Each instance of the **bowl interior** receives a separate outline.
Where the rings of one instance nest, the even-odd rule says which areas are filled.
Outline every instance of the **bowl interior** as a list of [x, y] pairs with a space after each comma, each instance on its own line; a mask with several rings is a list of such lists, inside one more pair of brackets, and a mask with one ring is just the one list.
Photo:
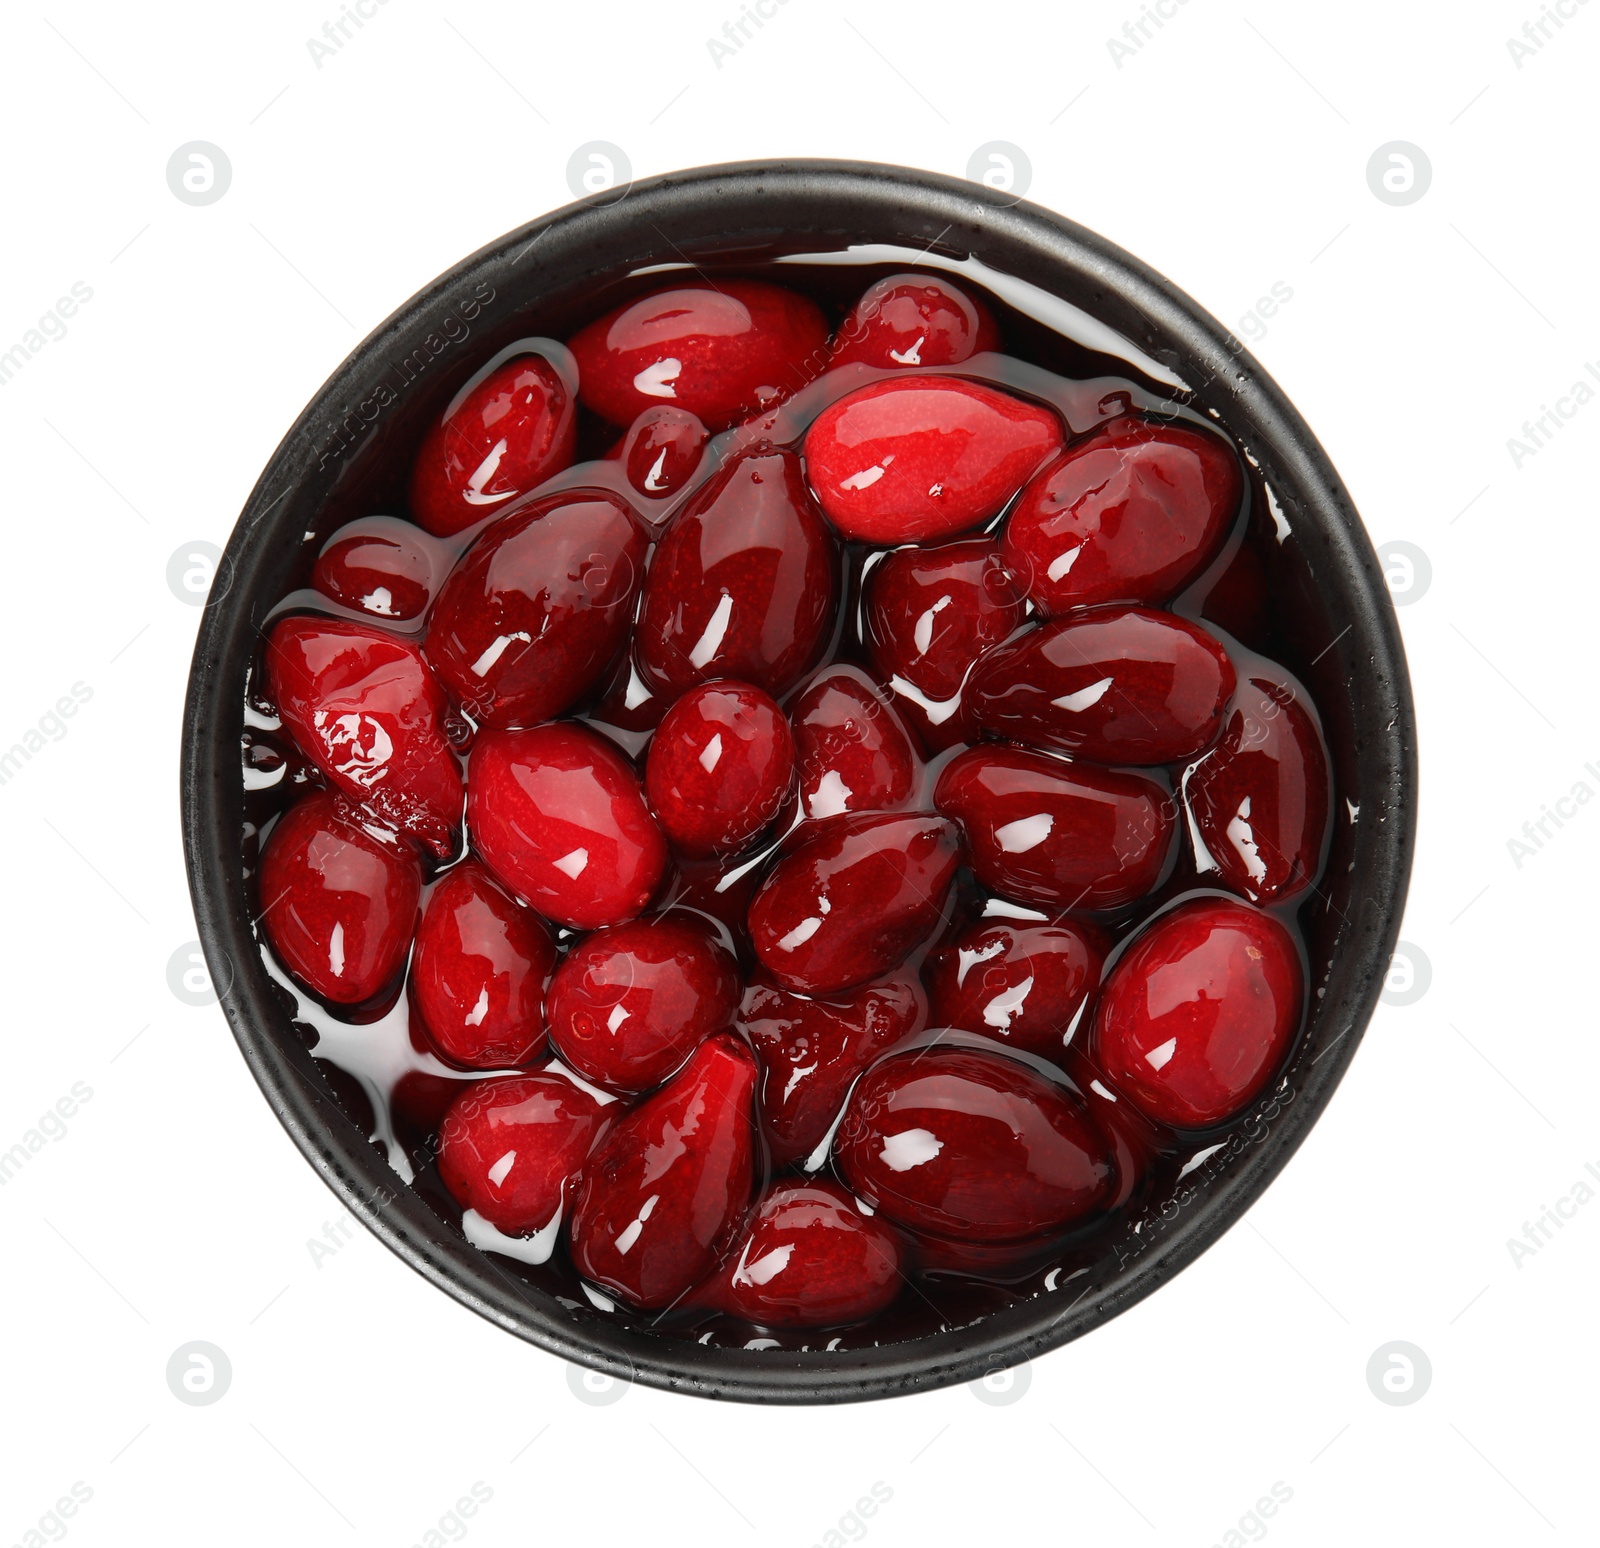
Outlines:
[[[1409, 688], [1386, 589], [1349, 498], [1308, 429], [1235, 339], [1157, 275], [1071, 222], [976, 186], [923, 173], [839, 162], [700, 169], [570, 207], [504, 237], [428, 286], [363, 341], [301, 416], [269, 463], [234, 532], [204, 616], [191, 681], [182, 760], [185, 836], [198, 923], [229, 1020], [257, 1079], [296, 1142], [350, 1207], [403, 1258], [480, 1313], [547, 1349], [614, 1374], [711, 1396], [804, 1402], [881, 1396], [970, 1379], [1076, 1337], [1160, 1285], [1233, 1223], [1283, 1165], [1337, 1085], [1375, 1003], [1399, 921], [1410, 860], [1414, 752]], [[522, 337], [567, 337], [577, 326], [673, 273], [734, 274], [778, 258], [794, 262], [806, 288], [845, 305], [879, 274], [938, 265], [981, 285], [1001, 315], [1011, 351], [1069, 377], [1130, 376], [1216, 420], [1248, 453], [1260, 521], [1272, 521], [1267, 553], [1277, 652], [1310, 690], [1323, 720], [1335, 772], [1335, 821], [1324, 879], [1299, 914], [1310, 960], [1311, 1012], [1286, 1070], [1230, 1132], [1106, 1236], [1004, 1295], [958, 1287], [901, 1342], [832, 1352], [711, 1347], [663, 1336], [557, 1294], [510, 1260], [477, 1252], [421, 1193], [405, 1186], [372, 1143], [362, 1097], [314, 1056], [262, 964], [241, 859], [246, 832], [238, 753], [248, 674], [265, 613], [303, 578], [329, 533], [356, 517], [401, 510], [412, 448], [463, 383], [490, 357]]]

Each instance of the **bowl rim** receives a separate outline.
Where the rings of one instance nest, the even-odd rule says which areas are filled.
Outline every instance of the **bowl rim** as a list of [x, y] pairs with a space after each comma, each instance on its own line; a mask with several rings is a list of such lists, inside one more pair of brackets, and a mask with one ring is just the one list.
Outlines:
[[[295, 1144], [349, 1211], [412, 1268], [483, 1317], [555, 1355], [621, 1379], [707, 1397], [782, 1403], [822, 1403], [894, 1396], [971, 1381], [1038, 1356], [1111, 1319], [1165, 1283], [1233, 1226], [1288, 1162], [1336, 1088], [1376, 1007], [1400, 925], [1414, 847], [1416, 766], [1414, 708], [1394, 609], [1362, 522], [1324, 450], [1283, 393], [1232, 335], [1182, 291], [1130, 254], [1062, 215], [976, 183], [926, 171], [858, 161], [808, 159], [720, 164], [665, 174], [559, 208], [497, 238], [422, 288], [361, 341], [312, 398], [266, 464], [232, 532], [201, 618], [186, 698], [179, 780], [183, 838], [197, 929], [224, 1012], [249, 1069]], [[475, 1249], [444, 1233], [436, 1217], [337, 1109], [273, 996], [251, 928], [238, 849], [242, 795], [237, 754], [245, 672], [261, 622], [255, 606], [229, 603], [235, 587], [283, 551], [273, 512], [293, 491], [330, 478], [379, 361], [416, 345], [471, 282], [512, 275], [535, 245], [577, 261], [614, 252], [609, 267], [635, 266], [627, 254], [650, 226], [665, 240], [697, 211], [700, 226], [733, 235], [764, 214], [762, 229], [859, 238], [866, 215], [935, 234], [928, 249], [974, 252], [1001, 242], [1094, 300], [1087, 309], [1193, 382], [1198, 363], [1217, 411], [1271, 477], [1274, 489], [1292, 499], [1296, 533], [1320, 543], [1319, 557], [1339, 573], [1345, 633], [1328, 648], [1364, 688], [1356, 706], [1364, 728], [1355, 753], [1363, 801], [1378, 810], [1353, 830], [1356, 916], [1316, 1014], [1338, 1026], [1289, 1104], [1208, 1191], [1206, 1207], [1177, 1216], [1131, 1265], [1066, 1306], [1047, 1293], [942, 1333], [855, 1351], [751, 1351], [650, 1335], [528, 1289]]]

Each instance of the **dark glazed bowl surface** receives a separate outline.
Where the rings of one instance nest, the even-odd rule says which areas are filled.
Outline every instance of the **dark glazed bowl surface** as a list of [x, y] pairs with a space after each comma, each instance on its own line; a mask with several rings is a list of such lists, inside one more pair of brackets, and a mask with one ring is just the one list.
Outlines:
[[[1157, 1289], [1236, 1223], [1293, 1154], [1337, 1086], [1377, 1002], [1401, 917], [1412, 855], [1416, 777], [1414, 723], [1407, 671], [1389, 596], [1357, 513], [1317, 440], [1275, 384], [1212, 317], [1145, 265], [1070, 220], [981, 186], [930, 173], [865, 163], [728, 164], [667, 175], [554, 212], [491, 243], [410, 299], [358, 346], [313, 399], [276, 450], [239, 517], [203, 616], [188, 689], [180, 772], [183, 827], [197, 926], [226, 1015], [252, 1072], [295, 1143], [352, 1212], [404, 1260], [476, 1312], [547, 1351], [627, 1379], [703, 1396], [794, 1404], [895, 1396], [973, 1379], [1073, 1340]], [[278, 1000], [261, 961], [241, 858], [243, 816], [240, 747], [247, 674], [264, 616], [282, 595], [306, 547], [401, 489], [410, 446], [476, 367], [515, 338], [561, 332], [573, 307], [596, 311], [596, 287], [649, 264], [733, 268], [783, 253], [832, 251], [859, 244], [884, 244], [982, 264], [1072, 303], [1180, 378], [1257, 463], [1289, 526], [1273, 575], [1301, 675], [1317, 700], [1332, 754], [1339, 800], [1323, 889], [1329, 901], [1302, 919], [1311, 956], [1309, 1021], [1279, 1088], [1255, 1104], [1226, 1145], [1189, 1175], [1180, 1191], [1129, 1218], [1089, 1273], [1058, 1289], [928, 1337], [844, 1352], [746, 1351], [646, 1333], [528, 1286], [444, 1226], [343, 1112]]]

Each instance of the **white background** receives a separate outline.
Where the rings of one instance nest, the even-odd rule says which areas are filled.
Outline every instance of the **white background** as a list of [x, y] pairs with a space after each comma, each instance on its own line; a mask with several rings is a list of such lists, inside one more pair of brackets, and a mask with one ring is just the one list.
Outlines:
[[[882, 1547], [1018, 1535], [1037, 1542], [1220, 1544], [1231, 1530], [1288, 1543], [1591, 1541], [1600, 1203], [1577, 1204], [1573, 1186], [1597, 1163], [1594, 898], [1600, 805], [1584, 805], [1518, 866], [1507, 842], [1580, 781], [1600, 792], [1600, 717], [1594, 695], [1595, 405], [1518, 468], [1506, 443], [1600, 358], [1593, 199], [1600, 4], [1585, 5], [1518, 68], [1508, 48], [1537, 1], [1419, 6], [1189, 0], [1119, 68], [1108, 49], [1138, 1], [933, 8], [790, 0], [719, 69], [706, 44], [737, 11], [734, 0], [600, 6], [390, 0], [319, 69], [308, 50], [336, 0], [258, 6], [58, 4], [9, 11], [0, 36], [5, 241], [0, 246], [0, 352], [81, 280], [93, 298], [0, 389], [6, 567], [0, 747], [20, 738], [79, 682], [93, 697], [0, 791], [7, 860], [1, 1151], [81, 1080], [93, 1096], [1, 1190], [0, 1544], [19, 1542], [76, 1480], [94, 1492], [65, 1526], [79, 1543], [418, 1544], [476, 1481], [493, 1496], [464, 1526], [473, 1543], [814, 1544], [860, 1531]], [[1404, 934], [1432, 963], [1427, 993], [1380, 1009], [1346, 1081], [1306, 1146], [1248, 1218], [1175, 1283], [1114, 1323], [1036, 1363], [1015, 1402], [987, 1405], [967, 1388], [860, 1408], [784, 1411], [713, 1405], [634, 1388], [609, 1407], [579, 1401], [562, 1365], [458, 1308], [340, 1216], [259, 1095], [215, 1007], [189, 1008], [168, 991], [167, 962], [192, 936], [175, 799], [180, 708], [198, 610], [168, 588], [168, 557], [195, 539], [221, 544], [272, 446], [346, 351], [415, 289], [487, 239], [569, 199], [567, 158], [591, 139], [623, 146], [638, 176], [714, 160], [834, 154], [963, 173], [979, 144], [1012, 141], [1032, 162], [1031, 198], [1067, 213], [1149, 261], [1231, 326], [1278, 282], [1293, 292], [1253, 348], [1322, 437], [1377, 541], [1416, 544], [1432, 567], [1400, 612], [1416, 688], [1424, 774], [1420, 839]], [[225, 197], [197, 209], [168, 191], [167, 158], [191, 139], [223, 146], [234, 172]], [[168, 1356], [195, 1339], [227, 1352], [232, 1386], [214, 1406], [184, 1406], [167, 1388]], [[1369, 191], [1368, 157], [1392, 139], [1422, 146], [1433, 168], [1426, 196], [1396, 208]], [[1380, 1403], [1364, 1375], [1372, 1352], [1399, 1339], [1427, 1352], [1432, 1386], [1409, 1407]], [[1562, 1198], [1572, 1218], [1519, 1267], [1506, 1242]], [[1240, 1523], [1276, 1482], [1292, 1495], [1273, 1517]], [[892, 1494], [870, 1519], [847, 1516], [875, 1482]], [[317, 1263], [306, 1245], [329, 1226], [340, 1248]]]

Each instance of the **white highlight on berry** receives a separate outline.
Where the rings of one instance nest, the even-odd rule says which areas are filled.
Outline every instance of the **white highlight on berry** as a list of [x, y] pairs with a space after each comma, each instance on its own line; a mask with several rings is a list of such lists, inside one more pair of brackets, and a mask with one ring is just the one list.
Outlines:
[[383, 616], [395, 616], [391, 591], [385, 587], [379, 587], [361, 598], [361, 604], [364, 609]]
[[712, 738], [700, 755], [698, 761], [703, 769], [709, 774], [714, 771], [719, 761], [723, 750], [720, 732], [714, 734]]
[[498, 636], [472, 664], [470, 669], [474, 675], [481, 679], [487, 676], [510, 645], [517, 641], [531, 645], [531, 636], [524, 630]]
[[1054, 559], [1047, 568], [1047, 577], [1053, 582], [1058, 582], [1066, 576], [1083, 550], [1082, 545], [1065, 550]]
[[580, 876], [587, 866], [589, 859], [588, 850], [584, 847], [579, 847], [552, 861], [553, 866], [575, 881]]
[[660, 480], [663, 470], [668, 449], [664, 448], [659, 453], [654, 463], [643, 481], [645, 490], [653, 493], [662, 491], [665, 486]]
[[933, 1160], [943, 1148], [943, 1142], [926, 1129], [917, 1128], [886, 1136], [882, 1145], [881, 1159], [893, 1172], [902, 1173]]
[[786, 1268], [794, 1250], [792, 1243], [782, 1245], [765, 1254], [753, 1263], [746, 1264], [742, 1258], [733, 1276], [734, 1284], [760, 1286], [768, 1283]]
[[828, 770], [820, 779], [815, 790], [808, 799], [808, 805], [811, 816], [817, 818], [841, 814], [849, 809], [849, 801], [853, 792], [843, 781], [836, 770]]
[[616, 1238], [615, 1246], [619, 1254], [625, 1256], [638, 1240], [659, 1199], [660, 1195], [651, 1195], [641, 1208], [638, 1215]]
[[1053, 828], [1054, 822], [1053, 814], [1038, 813], [1006, 823], [996, 830], [996, 838], [1004, 852], [1012, 854], [1024, 853], [1036, 847], [1047, 839]]
[[1265, 880], [1267, 873], [1266, 867], [1260, 855], [1249, 820], [1251, 813], [1251, 796], [1245, 795], [1242, 800], [1235, 816], [1230, 820], [1226, 829], [1226, 836], [1243, 862], [1248, 876], [1253, 881], [1259, 883]]
[[922, 364], [920, 353], [921, 348], [926, 341], [926, 334], [919, 336], [913, 344], [905, 351], [889, 350], [890, 357], [899, 365], [917, 366]]
[[690, 662], [697, 669], [703, 669], [715, 656], [721, 645], [731, 619], [733, 600], [728, 592], [724, 591], [701, 636], [690, 653]]
[[666, 357], [645, 368], [633, 378], [633, 387], [643, 395], [668, 399], [677, 397], [673, 384], [683, 369], [681, 360], [675, 357]]
[[343, 977], [345, 964], [344, 941], [344, 932], [342, 922], [335, 922], [329, 940], [329, 962], [330, 970], [335, 977]]
[[1145, 1056], [1146, 1061], [1152, 1069], [1159, 1072], [1171, 1059], [1176, 1051], [1177, 1039], [1174, 1037], [1148, 1051]]
[[1073, 713], [1083, 712], [1097, 703], [1113, 685], [1114, 677], [1108, 676], [1082, 689], [1053, 699], [1051, 703], [1055, 706]]
[[487, 1177], [491, 1185], [497, 1188], [502, 1184], [515, 1163], [517, 1156], [517, 1151], [512, 1149], [501, 1156], [488, 1170]]
[[[857, 472], [841, 480], [840, 487], [847, 492], [858, 492], [869, 488], [881, 479], [885, 472], [885, 464], [876, 464], [868, 468]], [[893, 459], [884, 459], [886, 463]]]
[[485, 493], [485, 485], [493, 478], [508, 447], [507, 439], [501, 438], [494, 446], [471, 476], [462, 497], [470, 505], [480, 506], [501, 503], [517, 492], [512, 488], [496, 494]]
[[464, 1025], [476, 1027], [482, 1025], [489, 1007], [489, 1000], [487, 986], [481, 988], [473, 1008], [464, 1019]]
[[984, 1008], [983, 1017], [985, 1024], [1003, 1031], [1008, 1031], [1012, 1021], [1024, 1008], [1027, 997], [1034, 983], [1034, 977], [1030, 975], [1019, 984], [995, 996]]
[[932, 643], [932, 632], [935, 619], [938, 613], [952, 604], [953, 598], [947, 594], [939, 599], [919, 616], [913, 629], [913, 640], [919, 655], [925, 655]]

